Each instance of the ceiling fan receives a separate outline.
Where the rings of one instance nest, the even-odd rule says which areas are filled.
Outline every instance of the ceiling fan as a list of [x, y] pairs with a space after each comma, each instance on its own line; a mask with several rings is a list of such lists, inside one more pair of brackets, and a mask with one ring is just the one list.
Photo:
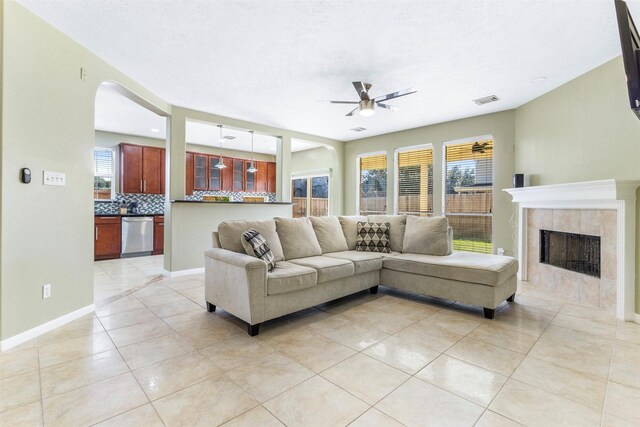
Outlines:
[[472, 146], [472, 153], [476, 153], [483, 154], [485, 153], [485, 150], [489, 150], [493, 148], [488, 141], [481, 144], [479, 142], [475, 142]]
[[360, 101], [328, 101], [329, 103], [338, 104], [355, 104], [359, 105], [345, 116], [352, 116], [357, 112], [363, 116], [370, 116], [374, 114], [376, 106], [394, 111], [398, 111], [401, 109], [381, 102], [407, 95], [417, 92], [414, 88], [410, 88], [391, 93], [373, 98], [369, 97], [369, 91], [372, 86], [370, 83], [358, 82], [352, 82], [354, 87], [360, 98]]

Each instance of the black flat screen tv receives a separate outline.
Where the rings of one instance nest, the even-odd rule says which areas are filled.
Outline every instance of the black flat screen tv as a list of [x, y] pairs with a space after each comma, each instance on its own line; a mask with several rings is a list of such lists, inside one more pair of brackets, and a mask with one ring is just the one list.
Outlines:
[[638, 118], [640, 118], [640, 67], [638, 62], [640, 47], [640, 37], [627, 7], [626, 3], [622, 0], [614, 0], [621, 43], [623, 60], [624, 64], [631, 109], [634, 111]]

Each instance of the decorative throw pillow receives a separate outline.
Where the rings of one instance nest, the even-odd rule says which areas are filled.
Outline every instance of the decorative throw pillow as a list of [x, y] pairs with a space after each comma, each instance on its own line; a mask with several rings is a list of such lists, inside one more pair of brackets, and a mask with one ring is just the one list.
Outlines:
[[380, 223], [358, 222], [357, 225], [357, 229], [358, 235], [356, 243], [356, 250], [359, 251], [374, 252], [389, 253], [391, 249], [390, 246], [390, 223]]
[[265, 240], [260, 234], [259, 232], [254, 229], [250, 229], [250, 230], [242, 234], [242, 243], [248, 255], [254, 256], [267, 262], [268, 266], [268, 271], [271, 271], [275, 268], [276, 264], [275, 258]]

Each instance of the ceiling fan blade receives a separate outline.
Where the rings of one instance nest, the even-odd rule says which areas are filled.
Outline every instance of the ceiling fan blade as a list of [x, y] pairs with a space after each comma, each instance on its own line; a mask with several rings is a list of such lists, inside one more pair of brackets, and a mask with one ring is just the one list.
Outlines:
[[374, 98], [375, 101], [378, 102], [384, 101], [415, 93], [418, 91], [413, 88], [409, 88], [403, 90], [391, 93]]
[[335, 101], [332, 100], [328, 101], [320, 101], [323, 102], [335, 104], [358, 104], [358, 102], [356, 101]]
[[392, 106], [387, 104], [379, 103], [381, 102], [376, 102], [376, 105], [383, 108], [388, 109], [395, 112], [402, 110], [398, 107]]
[[361, 100], [370, 100], [368, 93], [368, 91], [371, 87], [372, 85], [367, 83], [359, 82], [352, 82], [353, 85], [359, 96]]
[[348, 116], [352, 116], [359, 110], [359, 106], [357, 107], [345, 115]]

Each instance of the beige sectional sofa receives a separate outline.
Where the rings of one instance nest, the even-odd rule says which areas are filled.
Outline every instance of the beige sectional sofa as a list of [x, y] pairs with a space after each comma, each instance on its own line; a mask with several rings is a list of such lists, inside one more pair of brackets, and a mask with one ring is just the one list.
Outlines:
[[[511, 257], [452, 251], [452, 231], [441, 221], [421, 221], [413, 217], [377, 215], [368, 217], [354, 216], [312, 218], [278, 218], [260, 221], [229, 221], [221, 223], [217, 232], [213, 232], [213, 247], [205, 252], [205, 295], [208, 311], [213, 312], [218, 306], [246, 322], [250, 336], [257, 335], [262, 322], [367, 289], [376, 294], [379, 285], [425, 295], [454, 300], [484, 307], [485, 318], [493, 318], [495, 309], [505, 299], [512, 301], [516, 291], [517, 261]], [[382, 222], [390, 223], [391, 253], [384, 253], [356, 251], [357, 221]], [[255, 228], [265, 239], [276, 259], [276, 268], [269, 273], [266, 262], [246, 253], [241, 240], [242, 232]]]

